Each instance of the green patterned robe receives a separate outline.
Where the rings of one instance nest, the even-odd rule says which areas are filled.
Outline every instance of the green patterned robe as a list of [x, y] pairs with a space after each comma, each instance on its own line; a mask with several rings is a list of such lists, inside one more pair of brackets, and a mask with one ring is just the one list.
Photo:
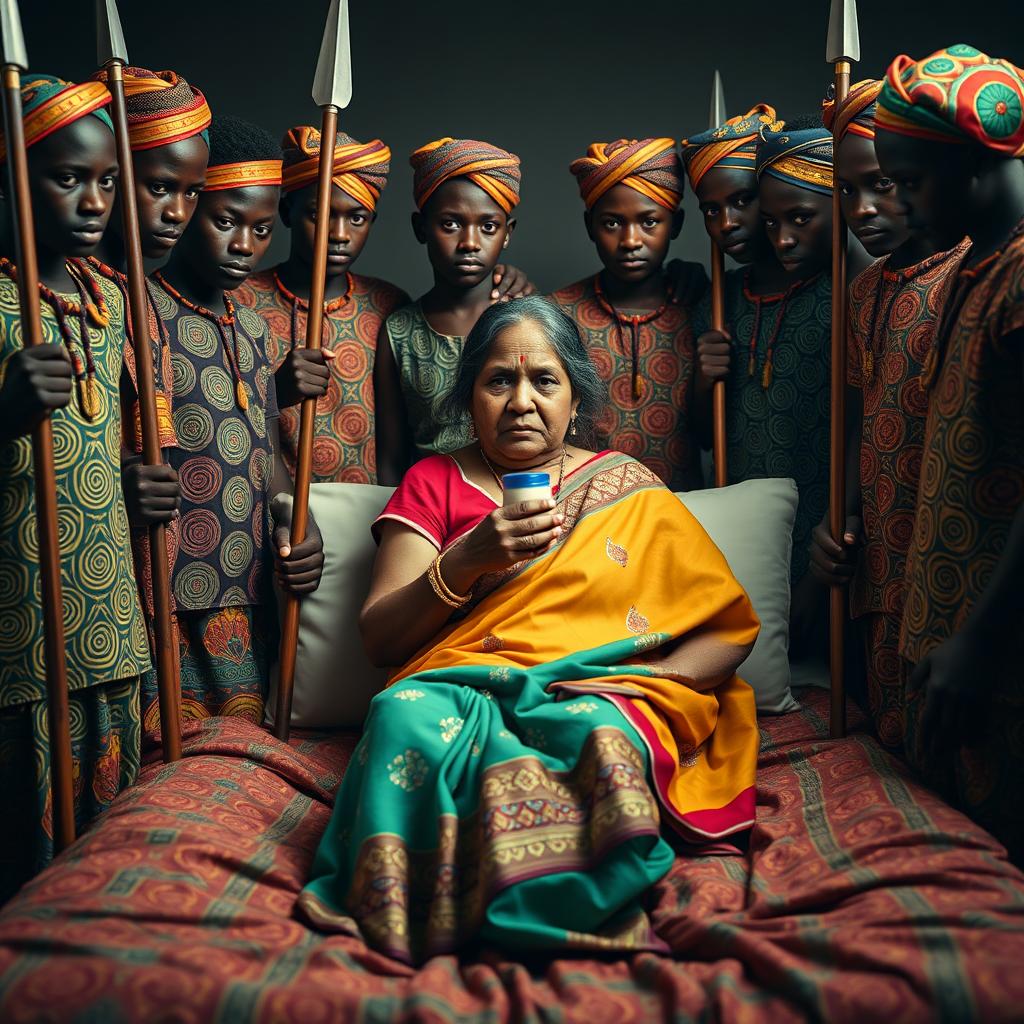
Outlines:
[[[753, 296], [746, 286], [747, 269], [728, 271], [725, 281], [725, 323], [733, 338], [733, 359], [726, 385], [727, 466], [729, 484], [753, 478], [792, 477], [797, 483], [799, 499], [793, 537], [791, 580], [795, 585], [809, 568], [808, 548], [812, 530], [824, 515], [828, 504], [831, 280], [823, 271], [786, 299], [781, 295]], [[710, 296], [697, 307], [695, 332], [698, 336], [710, 329]], [[761, 385], [769, 341], [774, 333], [772, 380], [767, 389]], [[757, 336], [754, 340], [754, 373], [748, 373], [751, 338], [757, 321]]]
[[418, 300], [395, 311], [386, 320], [387, 331], [398, 370], [408, 423], [414, 440], [417, 458], [436, 453], [448, 453], [470, 442], [468, 419], [451, 420], [443, 415], [441, 406], [454, 381], [465, 338], [442, 335], [431, 329]]
[[[121, 414], [119, 391], [125, 341], [122, 297], [113, 283], [97, 279], [111, 314], [108, 327], [88, 326], [100, 410], [93, 422], [84, 418], [76, 388], [68, 405], [52, 414], [68, 686], [71, 692], [71, 720], [76, 822], [82, 828], [136, 777], [139, 760], [139, 675], [150, 667], [149, 649], [134, 575], [129, 528], [120, 482]], [[52, 835], [43, 622], [31, 438], [27, 435], [0, 445], [0, 785], [14, 824], [0, 840], [0, 901], [51, 858]], [[0, 278], [0, 387], [12, 356], [23, 346], [16, 285], [5, 277]], [[50, 306], [41, 302], [44, 341], [62, 345], [56, 318]], [[78, 317], [68, 318], [78, 352], [82, 352]]]

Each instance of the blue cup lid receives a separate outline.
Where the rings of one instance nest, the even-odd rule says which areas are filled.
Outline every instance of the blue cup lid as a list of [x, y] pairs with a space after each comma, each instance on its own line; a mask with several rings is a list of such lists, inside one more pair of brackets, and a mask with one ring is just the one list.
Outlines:
[[502, 484], [504, 489], [517, 489], [539, 487], [551, 487], [550, 474], [542, 472], [521, 472], [502, 475]]

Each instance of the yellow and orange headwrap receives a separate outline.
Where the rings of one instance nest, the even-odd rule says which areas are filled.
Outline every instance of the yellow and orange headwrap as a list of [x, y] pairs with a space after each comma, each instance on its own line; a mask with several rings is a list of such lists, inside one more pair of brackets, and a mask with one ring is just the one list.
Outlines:
[[410, 163], [414, 171], [413, 189], [416, 206], [421, 209], [436, 190], [446, 182], [456, 177], [465, 176], [482, 189], [509, 215], [520, 200], [521, 171], [519, 157], [511, 153], [485, 142], [474, 140], [461, 140], [445, 137], [418, 148], [410, 155]]
[[[360, 143], [340, 131], [336, 137], [333, 159], [332, 182], [370, 211], [374, 211], [380, 195], [387, 183], [391, 153], [389, 148], [379, 138], [367, 143]], [[290, 129], [282, 139], [283, 161], [282, 189], [285, 195], [315, 182], [318, 176], [321, 136], [319, 130], [312, 126], [298, 126]]]
[[767, 104], [758, 104], [742, 115], [728, 119], [724, 124], [682, 140], [683, 157], [692, 187], [695, 191], [704, 175], [714, 167], [719, 166], [745, 170], [754, 175], [756, 166], [756, 154], [760, 131], [763, 126], [776, 123], [777, 117], [775, 109]]
[[[25, 73], [20, 76], [23, 126], [26, 149], [56, 131], [92, 113], [112, 131], [113, 127], [108, 114], [101, 108], [110, 103], [112, 97], [104, 84], [94, 81], [78, 84], [71, 83], [56, 77], [37, 73]], [[6, 139], [0, 131], [0, 162], [6, 159]]]
[[870, 139], [875, 137], [875, 117], [878, 97], [884, 84], [882, 80], [872, 80], [868, 79], [857, 83], [850, 88], [847, 98], [838, 108], [834, 98], [834, 88], [822, 103], [822, 122], [832, 133], [835, 141], [841, 141], [847, 133]]
[[591, 143], [585, 156], [570, 163], [570, 172], [576, 177], [585, 206], [589, 209], [609, 190], [619, 184], [623, 184], [641, 193], [666, 209], [675, 210], [682, 199], [684, 188], [683, 169], [675, 148], [675, 141], [670, 138], [651, 138], [642, 140], [621, 139], [606, 143]]
[[282, 182], [282, 160], [262, 160], [236, 162], [219, 165], [211, 165], [207, 170], [204, 191], [208, 192], [238, 188], [261, 186], [280, 186]]
[[[169, 145], [201, 134], [209, 142], [207, 130], [211, 122], [211, 112], [203, 93], [174, 72], [168, 70], [156, 72], [137, 67], [125, 67], [123, 71], [127, 118], [131, 150], [137, 151]], [[93, 76], [96, 81], [107, 82], [108, 70], [102, 69]]]

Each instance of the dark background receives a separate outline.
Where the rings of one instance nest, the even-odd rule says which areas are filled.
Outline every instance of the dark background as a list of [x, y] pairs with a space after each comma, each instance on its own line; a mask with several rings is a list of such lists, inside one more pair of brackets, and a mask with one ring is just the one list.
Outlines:
[[[592, 272], [597, 261], [583, 228], [579, 195], [567, 165], [591, 143], [623, 137], [684, 136], [707, 127], [711, 79], [716, 66], [722, 74], [729, 114], [742, 113], [757, 101], [770, 101], [783, 116], [816, 111], [832, 72], [824, 60], [829, 0], [703, 0], [596, 0], [524, 0], [517, 4], [461, 0], [350, 0], [354, 97], [340, 124], [359, 141], [380, 137], [392, 148], [392, 173], [370, 241], [356, 268], [420, 293], [430, 285], [429, 267], [408, 226], [412, 203], [408, 154], [417, 146], [442, 135], [483, 138], [521, 155], [524, 194], [508, 255], [546, 291]], [[328, 0], [120, 0], [121, 19], [132, 62], [153, 69], [173, 68], [204, 90], [213, 110], [256, 120], [278, 136], [294, 123], [320, 123], [310, 91]], [[897, 52], [920, 58], [945, 45], [963, 41], [1024, 66], [1024, 0], [860, 0], [862, 59], [852, 78], [879, 77]], [[92, 0], [21, 0], [25, 37], [33, 69], [78, 81], [96, 67]], [[706, 260], [707, 241], [691, 194], [683, 202], [689, 216], [673, 253], [687, 259]], [[287, 249], [286, 229], [279, 227], [270, 255], [276, 262]]]

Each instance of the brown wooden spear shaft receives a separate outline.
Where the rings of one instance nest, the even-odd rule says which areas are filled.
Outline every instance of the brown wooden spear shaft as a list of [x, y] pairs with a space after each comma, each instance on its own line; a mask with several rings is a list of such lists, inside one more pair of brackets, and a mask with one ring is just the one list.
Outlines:
[[[44, 633], [54, 848], [57, 853], [74, 841], [75, 828], [68, 688], [66, 670], [56, 483], [51, 422], [48, 416], [32, 431], [32, 442]], [[7, 63], [3, 66], [4, 122], [8, 163], [14, 203], [15, 249], [23, 342], [26, 346], [43, 344], [39, 298], [37, 257], [23, 125], [19, 66]]]
[[[841, 208], [839, 187], [834, 184], [832, 198], [833, 233], [832, 250], [830, 424], [830, 477], [829, 530], [834, 540], [842, 546], [845, 530], [845, 473], [846, 469], [845, 402], [847, 348], [846, 339], [846, 256], [847, 232]], [[830, 733], [833, 738], [844, 737], [846, 729], [844, 672], [844, 633], [846, 618], [846, 589], [840, 585], [830, 588], [830, 676], [831, 680]], [[835, 103], [837, 111], [847, 98], [850, 84], [851, 62], [839, 59], [835, 64]], [[835, 169], [837, 147], [833, 144], [833, 180], [838, 181]]]
[[[306, 349], [317, 350], [321, 347], [333, 165], [338, 119], [338, 108], [332, 105], [323, 106], [316, 203], [317, 217], [315, 226], [311, 288], [308, 309], [305, 343]], [[277, 738], [287, 741], [289, 735], [297, 646], [300, 604], [296, 596], [288, 594], [286, 598], [281, 633], [278, 692], [275, 713], [274, 733]], [[301, 404], [299, 435], [290, 538], [293, 547], [304, 540], [307, 528], [309, 491], [312, 472], [312, 446], [316, 399], [307, 398]]]
[[[726, 407], [725, 380], [719, 380], [714, 383], [712, 395], [713, 401], [712, 413], [713, 417], [713, 450], [715, 477], [715, 487], [722, 487], [727, 485]], [[720, 332], [725, 330], [724, 297], [724, 256], [717, 244], [711, 243], [711, 298], [712, 328]]]
[[[118, 59], [107, 63], [107, 85], [112, 96], [111, 113], [115, 131], [117, 157], [120, 170], [119, 193], [122, 215], [123, 236], [127, 262], [128, 294], [140, 409], [144, 463], [149, 466], [162, 464], [156, 404], [152, 349], [144, 268], [138, 225], [138, 216], [123, 81], [123, 64]], [[165, 525], [157, 522], [149, 527], [148, 538], [152, 571], [155, 647], [162, 748], [165, 762], [177, 761], [181, 756], [180, 697], [170, 607], [170, 584]]]

